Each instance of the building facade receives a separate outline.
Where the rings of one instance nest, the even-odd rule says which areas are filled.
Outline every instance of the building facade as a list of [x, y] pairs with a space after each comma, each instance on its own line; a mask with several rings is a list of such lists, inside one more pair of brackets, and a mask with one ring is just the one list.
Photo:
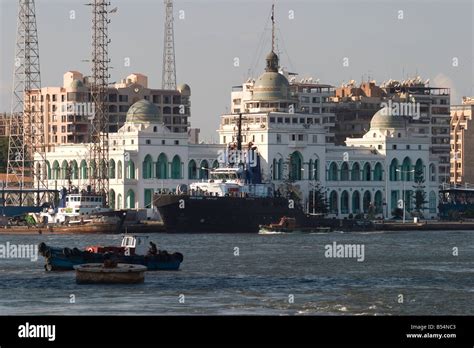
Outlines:
[[474, 103], [474, 99], [464, 97], [463, 100], [462, 105], [451, 105], [451, 137], [450, 144], [451, 148], [450, 165], [450, 184], [464, 185], [474, 183], [474, 152], [469, 151], [470, 149], [474, 149], [474, 134], [473, 129], [474, 125], [473, 121]]
[[[291, 83], [279, 70], [278, 56], [272, 52], [266, 57], [266, 71], [246, 88], [247, 81], [238, 93], [232, 92], [232, 113], [222, 115], [218, 131], [220, 144], [200, 144], [189, 139], [187, 133], [173, 132], [163, 124], [163, 116], [157, 105], [146, 99], [138, 100], [128, 110], [124, 124], [116, 133], [111, 133], [109, 138], [110, 170], [110, 184], [109, 205], [115, 208], [146, 209], [152, 214], [152, 197], [154, 192], [176, 192], [178, 185], [206, 179], [210, 168], [225, 165], [224, 155], [229, 148], [237, 148], [239, 127], [243, 152], [250, 147], [259, 154], [262, 180], [272, 185], [283, 194], [290, 184], [305, 207], [309, 207], [313, 189], [318, 186], [322, 187], [328, 203], [330, 217], [348, 218], [359, 213], [381, 218], [391, 218], [397, 209], [405, 207], [408, 213], [415, 211], [415, 191], [421, 191], [426, 201], [421, 210], [425, 218], [437, 217], [438, 193], [438, 158], [431, 153], [432, 135], [427, 124], [424, 129], [411, 126], [409, 116], [390, 116], [386, 109], [379, 110], [372, 118], [367, 131], [360, 138], [347, 138], [344, 145], [338, 146], [328, 141], [328, 131], [322, 122], [317, 122], [321, 114], [301, 112], [300, 99], [293, 93]], [[86, 190], [89, 176], [96, 174], [96, 164], [90, 162], [89, 144], [66, 144], [56, 146], [47, 153], [47, 177], [50, 188], [73, 187]]]
[[[39, 90], [33, 90], [30, 101], [33, 111], [40, 110], [43, 115], [44, 133], [48, 148], [61, 144], [77, 144], [89, 142], [91, 118], [94, 113], [88, 79], [75, 70], [64, 73], [62, 87], [44, 87]], [[144, 74], [130, 74], [126, 79], [109, 87], [107, 94], [107, 107], [109, 122], [108, 128], [109, 132], [117, 132], [125, 123], [128, 110], [132, 104], [142, 99], [147, 100], [156, 105], [162, 117], [163, 124], [174, 133], [187, 133], [190, 124], [189, 120], [191, 103], [190, 99], [191, 93], [190, 87], [185, 84], [178, 86], [178, 90], [165, 90], [148, 88], [148, 79]]]

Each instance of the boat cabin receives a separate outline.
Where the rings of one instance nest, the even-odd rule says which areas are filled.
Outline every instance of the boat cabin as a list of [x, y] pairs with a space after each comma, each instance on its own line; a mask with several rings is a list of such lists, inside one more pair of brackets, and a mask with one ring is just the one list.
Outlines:
[[121, 247], [126, 248], [134, 249], [134, 253], [140, 255], [146, 255], [149, 249], [148, 236], [126, 235], [125, 234], [122, 240]]

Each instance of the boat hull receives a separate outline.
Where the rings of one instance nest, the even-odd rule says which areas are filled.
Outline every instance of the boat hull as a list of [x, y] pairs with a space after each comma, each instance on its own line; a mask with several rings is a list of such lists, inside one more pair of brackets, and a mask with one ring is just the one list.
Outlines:
[[258, 233], [261, 225], [270, 224], [284, 216], [297, 218], [302, 216], [302, 211], [286, 199], [279, 197], [274, 198], [268, 197], [257, 198], [251, 197], [226, 197], [204, 196], [172, 195], [156, 195], [154, 202], [164, 223], [166, 231], [172, 233]]
[[182, 254], [178, 253], [169, 254], [164, 252], [154, 255], [121, 255], [117, 254], [109, 255], [102, 253], [93, 253], [76, 249], [50, 247], [42, 243], [39, 247], [39, 251], [42, 256], [46, 258], [45, 270], [50, 271], [66, 271], [73, 270], [75, 266], [94, 263], [103, 263], [106, 259], [110, 258], [119, 263], [141, 265], [146, 266], [149, 271], [164, 270], [178, 270], [183, 259]]

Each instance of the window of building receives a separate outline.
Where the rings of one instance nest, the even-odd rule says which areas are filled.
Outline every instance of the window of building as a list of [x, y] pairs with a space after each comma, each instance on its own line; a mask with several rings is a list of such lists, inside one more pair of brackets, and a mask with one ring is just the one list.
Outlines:
[[128, 95], [119, 95], [119, 102], [128, 102]]
[[270, 123], [275, 123], [275, 117], [270, 117]]
[[317, 143], [317, 135], [313, 135], [312, 137], [312, 141], [313, 143]]
[[410, 150], [410, 145], [406, 145], [406, 149], [409, 150]]
[[163, 139], [161, 142], [162, 145], [165, 145], [166, 143], [165, 139], [164, 141]]
[[150, 139], [146, 139], [146, 144], [149, 145], [151, 144], [151, 140]]
[[282, 142], [282, 139], [281, 134], [277, 134], [276, 136], [277, 142], [278, 144]]
[[396, 150], [397, 149], [397, 145], [392, 145], [392, 149]]
[[179, 145], [179, 140], [175, 140], [174, 143], [175, 145]]
[[278, 117], [277, 119], [277, 123], [283, 123], [283, 118], [282, 117]]

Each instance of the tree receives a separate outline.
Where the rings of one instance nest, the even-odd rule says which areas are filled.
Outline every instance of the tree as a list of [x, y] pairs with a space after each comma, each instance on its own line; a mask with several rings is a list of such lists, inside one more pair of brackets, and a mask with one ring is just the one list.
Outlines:
[[316, 183], [314, 187], [313, 186], [313, 191], [310, 192], [309, 203], [309, 211], [313, 213], [313, 200], [314, 202], [314, 212], [320, 214], [324, 214], [328, 213], [329, 210], [328, 205], [324, 191], [323, 187], [319, 184], [321, 183]]
[[415, 172], [415, 182], [414, 186], [415, 192], [413, 198], [414, 210], [417, 216], [422, 217], [425, 209], [426, 211], [426, 205], [428, 202], [424, 183], [425, 181], [423, 175], [423, 171], [424, 170], [420, 169]]

